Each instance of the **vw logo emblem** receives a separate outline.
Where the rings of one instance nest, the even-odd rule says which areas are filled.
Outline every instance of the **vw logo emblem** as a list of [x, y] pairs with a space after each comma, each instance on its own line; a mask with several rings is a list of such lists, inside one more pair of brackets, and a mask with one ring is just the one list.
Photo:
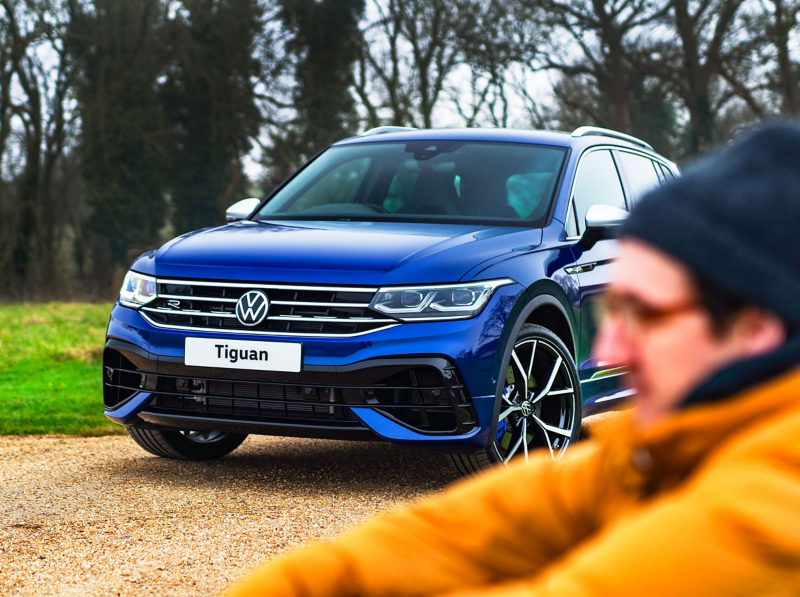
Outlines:
[[261, 323], [266, 318], [269, 307], [269, 301], [266, 295], [262, 291], [256, 290], [252, 290], [245, 293], [238, 301], [236, 305], [236, 315], [239, 322], [246, 326], [255, 326]]

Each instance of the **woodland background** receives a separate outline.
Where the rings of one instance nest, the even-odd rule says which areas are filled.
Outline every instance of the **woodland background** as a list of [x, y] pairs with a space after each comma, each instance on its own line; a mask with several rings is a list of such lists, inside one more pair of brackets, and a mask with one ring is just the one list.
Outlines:
[[495, 126], [568, 130], [589, 123], [638, 135], [671, 159], [685, 161], [730, 138], [739, 130], [769, 118], [800, 116], [800, 0], [0, 0], [0, 298], [6, 301], [113, 297], [132, 258], [177, 234], [222, 222], [225, 207], [246, 196], [262, 196], [308, 159], [334, 141], [378, 125], [445, 126]]

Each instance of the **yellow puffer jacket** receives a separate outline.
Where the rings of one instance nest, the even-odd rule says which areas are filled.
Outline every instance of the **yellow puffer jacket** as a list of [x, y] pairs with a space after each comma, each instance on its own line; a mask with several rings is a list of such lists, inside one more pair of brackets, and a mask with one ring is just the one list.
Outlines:
[[725, 595], [758, 596], [800, 595], [800, 370], [796, 369], [723, 401], [696, 405], [641, 433], [636, 430], [629, 412], [597, 429], [594, 439], [574, 447], [557, 463], [545, 455], [459, 483], [442, 495], [372, 521], [334, 543], [312, 545], [259, 569], [231, 591], [229, 596], [391, 596], [446, 595], [451, 597], [592, 596], [680, 597]]

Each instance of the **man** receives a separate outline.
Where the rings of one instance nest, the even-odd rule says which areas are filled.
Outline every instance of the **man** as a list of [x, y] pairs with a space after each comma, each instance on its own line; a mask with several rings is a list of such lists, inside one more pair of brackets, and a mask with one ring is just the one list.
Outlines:
[[616, 276], [608, 291], [596, 349], [599, 359], [629, 368], [635, 408], [599, 427], [593, 438], [571, 449], [559, 462], [543, 455], [459, 484], [437, 498], [376, 519], [333, 544], [310, 546], [257, 571], [231, 592], [235, 596], [437, 595], [460, 596], [583, 596], [800, 595], [800, 342], [792, 337], [800, 321], [800, 149], [800, 126], [774, 123], [706, 160], [679, 180], [655, 191], [635, 210], [622, 230]]

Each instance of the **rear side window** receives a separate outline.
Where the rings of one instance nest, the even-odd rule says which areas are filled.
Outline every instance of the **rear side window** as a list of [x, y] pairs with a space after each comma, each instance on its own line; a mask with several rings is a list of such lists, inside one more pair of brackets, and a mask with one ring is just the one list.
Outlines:
[[659, 164], [660, 167], [663, 175], [664, 175], [666, 181], [668, 181], [672, 180], [676, 178], [672, 171], [668, 168], [663, 165]]
[[618, 159], [620, 164], [633, 199], [634, 204], [651, 190], [659, 186], [660, 182], [656, 169], [658, 165], [648, 158], [643, 156], [622, 151], [620, 151], [615, 154]]
[[570, 222], [568, 229], [569, 235], [583, 234], [585, 227], [585, 217], [590, 207], [597, 204], [606, 205], [622, 209], [627, 209], [624, 193], [615, 163], [609, 150], [597, 150], [584, 155], [581, 160], [573, 189], [573, 200], [574, 212], [577, 228]]

